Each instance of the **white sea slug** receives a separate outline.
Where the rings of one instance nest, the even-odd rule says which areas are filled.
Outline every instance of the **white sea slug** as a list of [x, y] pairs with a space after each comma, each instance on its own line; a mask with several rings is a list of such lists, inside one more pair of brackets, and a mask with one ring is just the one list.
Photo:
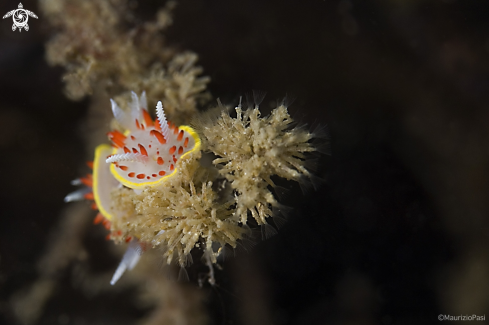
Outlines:
[[[74, 185], [83, 184], [87, 186], [64, 197], [66, 202], [80, 200], [84, 198], [95, 200], [94, 208], [100, 211], [94, 222], [98, 223], [102, 222], [106, 228], [110, 230], [110, 223], [118, 214], [111, 209], [111, 191], [116, 187], [124, 186], [138, 191], [146, 187], [164, 186], [164, 182], [175, 174], [178, 161], [194, 151], [200, 150], [201, 141], [198, 135], [191, 127], [185, 126], [177, 127], [167, 121], [161, 101], [157, 102], [156, 111], [157, 118], [154, 122], [147, 110], [147, 101], [144, 91], [140, 98], [132, 91], [132, 101], [130, 105], [130, 111], [124, 111], [111, 99], [113, 113], [117, 122], [126, 130], [122, 133], [116, 130], [107, 133], [113, 145], [101, 144], [96, 148], [93, 166], [93, 178], [90, 174], [74, 181]], [[131, 269], [136, 265], [143, 250], [137, 238], [126, 237], [126, 241], [131, 243], [112, 279], [111, 284], [115, 284], [126, 269]]]

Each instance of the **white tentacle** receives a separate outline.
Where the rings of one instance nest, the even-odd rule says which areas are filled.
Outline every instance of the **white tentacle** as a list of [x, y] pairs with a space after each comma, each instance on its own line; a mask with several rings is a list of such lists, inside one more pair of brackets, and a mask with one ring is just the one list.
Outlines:
[[111, 280], [109, 284], [114, 285], [118, 281], [126, 270], [132, 270], [137, 264], [143, 252], [139, 243], [136, 239], [130, 242], [130, 243], [122, 259]]
[[169, 132], [168, 124], [161, 101], [158, 101], [156, 108], [156, 112], [160, 126], [161, 126], [163, 136], [168, 140]]
[[127, 153], [123, 154], [119, 154], [113, 155], [106, 159], [106, 163], [120, 162], [125, 161], [132, 161], [145, 163], [148, 161], [148, 157], [138, 153]]

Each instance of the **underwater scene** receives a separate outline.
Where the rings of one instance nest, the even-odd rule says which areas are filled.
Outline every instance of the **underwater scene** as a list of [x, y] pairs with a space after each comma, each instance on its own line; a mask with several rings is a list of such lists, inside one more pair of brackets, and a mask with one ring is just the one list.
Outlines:
[[0, 3], [0, 166], [2, 171], [0, 245], [0, 324], [25, 325], [71, 324], [206, 325], [330, 324], [334, 325], [489, 324], [489, 313], [489, 2], [482, 0], [349, 0], [277, 1], [31, 0], [20, 2], [8, 0]]

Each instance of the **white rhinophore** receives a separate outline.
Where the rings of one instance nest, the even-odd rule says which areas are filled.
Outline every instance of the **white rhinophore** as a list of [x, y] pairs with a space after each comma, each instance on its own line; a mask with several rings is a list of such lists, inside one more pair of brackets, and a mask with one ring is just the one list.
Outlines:
[[156, 108], [156, 112], [158, 119], [162, 132], [163, 136], [168, 140], [169, 131], [168, 124], [161, 101], [158, 101]]
[[138, 153], [126, 153], [124, 154], [117, 154], [113, 155], [106, 159], [106, 163], [120, 162], [125, 161], [140, 162], [144, 163], [148, 162], [148, 157], [142, 154]]

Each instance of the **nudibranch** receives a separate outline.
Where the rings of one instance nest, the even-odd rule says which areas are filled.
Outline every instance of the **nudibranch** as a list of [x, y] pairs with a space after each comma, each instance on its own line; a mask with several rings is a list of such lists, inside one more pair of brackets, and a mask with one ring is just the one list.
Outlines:
[[[193, 152], [200, 150], [201, 141], [197, 133], [189, 126], [177, 126], [167, 121], [161, 101], [156, 104], [156, 121], [152, 119], [147, 109], [147, 101], [145, 91], [140, 98], [132, 91], [132, 100], [129, 111], [123, 110], [111, 99], [112, 111], [115, 119], [125, 131], [113, 130], [107, 134], [113, 145], [101, 144], [95, 150], [94, 162], [89, 164], [93, 169], [93, 176], [89, 174], [72, 182], [73, 185], [83, 184], [87, 186], [64, 197], [66, 202], [87, 199], [95, 201], [92, 207], [100, 211], [93, 223], [103, 223], [106, 228], [112, 230], [112, 234], [118, 236], [122, 235], [120, 230], [111, 229], [111, 221], [117, 218], [117, 207], [112, 207], [111, 196], [112, 190], [122, 186], [138, 191], [148, 186], [152, 187], [165, 186], [165, 182], [176, 173], [178, 164], [183, 158]], [[128, 236], [124, 239], [130, 243], [128, 249], [112, 279], [111, 284], [115, 283], [126, 269], [132, 269], [137, 263], [145, 245], [134, 238]]]
[[191, 152], [200, 149], [200, 140], [196, 132], [188, 126], [176, 126], [167, 122], [161, 101], [156, 105], [156, 112], [157, 118], [154, 122], [146, 109], [146, 97], [144, 92], [139, 102], [137, 95], [133, 93], [133, 98], [130, 114], [119, 108], [115, 101], [111, 100], [114, 116], [118, 123], [127, 130], [123, 134], [116, 130], [108, 133], [114, 148], [112, 154], [105, 162], [111, 163], [110, 169], [113, 176], [123, 185], [135, 189], [141, 189], [147, 186], [157, 186], [161, 184], [175, 172], [177, 162]]

